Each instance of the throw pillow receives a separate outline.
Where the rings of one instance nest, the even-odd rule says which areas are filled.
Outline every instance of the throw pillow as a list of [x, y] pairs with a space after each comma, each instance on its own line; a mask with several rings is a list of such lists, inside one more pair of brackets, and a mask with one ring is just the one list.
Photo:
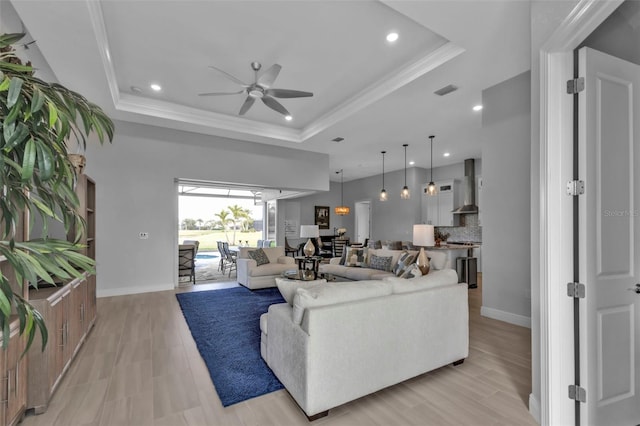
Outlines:
[[416, 263], [412, 263], [412, 264], [408, 266], [404, 273], [401, 276], [401, 278], [409, 279], [418, 277], [422, 276], [422, 273]]
[[398, 277], [401, 277], [409, 266], [414, 262], [416, 257], [408, 252], [404, 250], [400, 255], [393, 269], [394, 274]]
[[347, 252], [345, 256], [345, 265], [350, 266], [366, 266], [367, 249], [363, 248], [348, 248]]
[[385, 271], [390, 272], [391, 270], [392, 256], [384, 257], [373, 255], [372, 254], [369, 263], [369, 267], [373, 269]]
[[346, 264], [347, 254], [349, 250], [350, 247], [349, 246], [345, 246], [342, 253], [339, 264], [341, 265], [345, 265]]
[[293, 306], [293, 300], [295, 295], [298, 288], [304, 288], [308, 289], [320, 284], [325, 284], [327, 283], [326, 279], [314, 280], [308, 281], [285, 279], [287, 278], [275, 278], [276, 283], [279, 290], [281, 294], [287, 303], [291, 306]]
[[250, 258], [256, 261], [257, 265], [258, 266], [259, 266], [270, 263], [269, 259], [266, 254], [262, 248], [260, 248], [256, 250], [249, 251], [248, 254]]

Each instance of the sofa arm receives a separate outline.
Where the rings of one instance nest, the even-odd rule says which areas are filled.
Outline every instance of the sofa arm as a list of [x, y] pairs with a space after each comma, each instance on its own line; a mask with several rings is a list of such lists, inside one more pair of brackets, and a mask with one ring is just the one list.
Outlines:
[[251, 270], [257, 267], [257, 262], [253, 259], [236, 259], [237, 272], [236, 270], [238, 283], [242, 285], [248, 285], [249, 278]]
[[280, 256], [279, 258], [278, 256], [277, 262], [280, 264], [295, 264], [295, 261], [293, 257], [285, 256]]
[[340, 263], [341, 257], [334, 257], [329, 259], [329, 263], [333, 265], [339, 265]]
[[308, 409], [307, 402], [307, 375], [308, 367], [307, 363], [308, 353], [309, 335], [303, 331], [299, 325], [292, 323], [292, 307], [287, 303], [271, 305], [268, 310], [267, 321], [267, 343], [266, 347], [267, 353], [267, 364], [303, 410]]

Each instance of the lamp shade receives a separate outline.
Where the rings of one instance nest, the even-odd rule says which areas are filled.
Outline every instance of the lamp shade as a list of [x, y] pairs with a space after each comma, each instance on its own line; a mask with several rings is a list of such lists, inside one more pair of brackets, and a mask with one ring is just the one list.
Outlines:
[[301, 225], [300, 232], [300, 237], [303, 238], [315, 238], [319, 237], [319, 226], [317, 225]]
[[413, 244], [417, 246], [434, 246], [435, 242], [434, 233], [434, 225], [418, 224], [413, 224]]

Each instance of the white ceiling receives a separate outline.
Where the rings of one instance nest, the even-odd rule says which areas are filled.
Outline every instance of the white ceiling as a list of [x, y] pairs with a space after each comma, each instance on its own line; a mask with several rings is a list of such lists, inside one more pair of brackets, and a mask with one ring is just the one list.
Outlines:
[[[428, 135], [435, 134], [433, 166], [456, 163], [470, 157], [480, 157], [479, 133], [482, 114], [470, 109], [481, 102], [481, 90], [530, 69], [529, 1], [510, 0], [378, 1], [369, 0], [317, 1], [236, 1], [98, 0], [52, 1], [12, 0], [14, 6], [57, 79], [101, 106], [113, 118], [330, 154], [331, 171], [343, 169], [345, 181], [381, 173], [381, 150], [386, 150], [385, 167], [387, 171], [404, 168], [403, 143], [408, 143], [408, 160], [415, 160], [416, 166], [429, 167]], [[255, 80], [249, 63], [260, 61], [264, 71], [277, 62], [283, 68], [272, 87], [314, 92], [314, 97], [279, 100], [295, 117], [291, 122], [258, 101], [243, 117], [237, 115], [246, 94], [200, 98], [197, 93], [237, 91], [241, 87], [208, 66], [218, 67], [249, 84]], [[460, 89], [442, 98], [432, 92], [452, 83]], [[389, 30], [399, 32], [399, 40], [392, 45], [384, 39]], [[157, 93], [148, 88], [151, 83], [161, 84], [163, 90]], [[342, 143], [331, 142], [337, 136], [346, 138]], [[339, 176], [329, 172], [331, 180], [339, 180]]]

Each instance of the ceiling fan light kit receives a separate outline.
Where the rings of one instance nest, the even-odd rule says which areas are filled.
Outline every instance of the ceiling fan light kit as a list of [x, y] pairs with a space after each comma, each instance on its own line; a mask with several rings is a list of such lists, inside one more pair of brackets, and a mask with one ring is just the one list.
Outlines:
[[282, 68], [279, 64], [274, 64], [261, 75], [257, 76], [262, 66], [259, 62], [254, 61], [250, 64], [255, 74], [254, 83], [248, 84], [228, 73], [214, 66], [208, 67], [217, 71], [227, 78], [235, 83], [240, 85], [243, 89], [236, 92], [222, 92], [200, 93], [199, 96], [216, 96], [233, 95], [246, 93], [247, 97], [241, 107], [238, 114], [242, 116], [252, 107], [256, 99], [260, 99], [268, 107], [284, 116], [287, 121], [291, 120], [292, 116], [286, 108], [274, 98], [280, 98], [284, 99], [306, 97], [312, 97], [314, 93], [302, 91], [286, 89], [271, 88]]

